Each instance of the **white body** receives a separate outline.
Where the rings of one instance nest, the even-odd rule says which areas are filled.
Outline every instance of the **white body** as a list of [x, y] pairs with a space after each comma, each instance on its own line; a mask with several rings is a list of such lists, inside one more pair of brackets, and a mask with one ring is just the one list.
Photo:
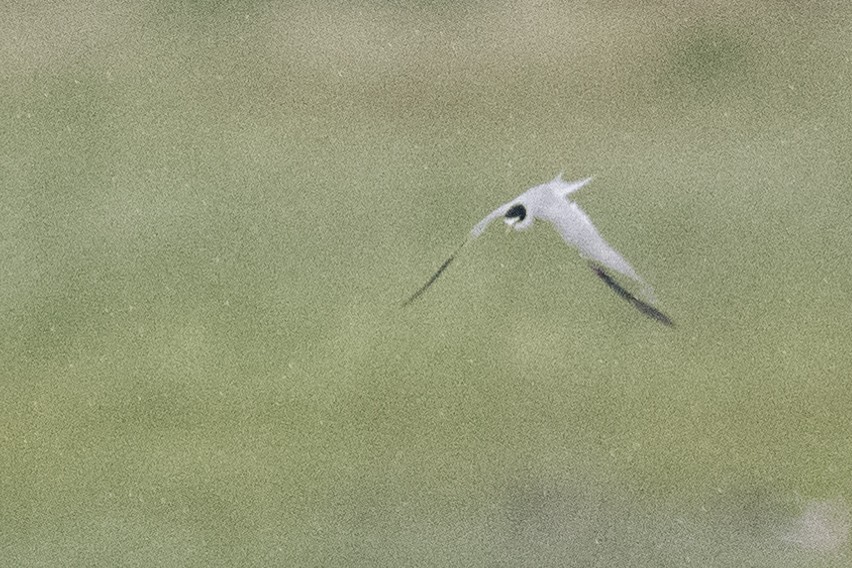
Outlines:
[[[567, 196], [589, 182], [591, 178], [567, 183], [560, 174], [550, 182], [531, 188], [511, 201], [500, 206], [475, 225], [465, 243], [443, 263], [427, 282], [402, 304], [409, 305], [423, 294], [447, 268], [465, 245], [482, 234], [489, 224], [501, 216], [508, 225], [518, 231], [528, 229], [537, 218], [547, 221], [555, 227], [566, 243], [578, 249], [581, 255], [589, 261], [589, 266], [595, 274], [599, 278], [618, 295], [646, 316], [670, 327], [674, 327], [674, 321], [654, 306], [653, 292], [627, 261], [602, 238], [587, 215], [575, 203], [568, 200]], [[605, 269], [610, 269], [635, 281], [642, 284], [644, 294], [651, 303], [642, 301], [611, 277]]]
[[567, 243], [577, 249], [583, 257], [594, 261], [642, 284], [648, 297], [653, 295], [649, 287], [626, 260], [603, 239], [587, 216], [577, 204], [568, 200], [567, 196], [589, 182], [593, 178], [588, 178], [573, 182], [565, 182], [560, 174], [550, 182], [531, 188], [511, 201], [499, 207], [477, 224], [470, 233], [470, 239], [478, 237], [494, 219], [505, 216], [515, 205], [522, 205], [526, 210], [526, 216], [522, 220], [506, 218], [506, 223], [516, 230], [524, 230], [530, 227], [535, 219], [542, 219], [552, 224]]

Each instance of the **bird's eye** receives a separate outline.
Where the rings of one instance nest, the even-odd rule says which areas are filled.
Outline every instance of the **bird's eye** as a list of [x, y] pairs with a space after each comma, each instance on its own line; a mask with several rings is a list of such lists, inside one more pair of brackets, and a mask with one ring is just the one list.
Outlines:
[[505, 215], [505, 218], [510, 219], [518, 219], [518, 221], [523, 221], [526, 216], [526, 208], [520, 204], [516, 204], [509, 209]]

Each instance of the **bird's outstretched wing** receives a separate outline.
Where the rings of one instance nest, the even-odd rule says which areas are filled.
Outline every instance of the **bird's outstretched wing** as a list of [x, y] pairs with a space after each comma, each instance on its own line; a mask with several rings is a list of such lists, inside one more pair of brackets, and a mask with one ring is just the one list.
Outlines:
[[627, 301], [642, 313], [648, 317], [656, 320], [669, 327], [674, 327], [674, 322], [665, 314], [653, 306], [637, 298], [619, 284], [608, 274], [600, 267], [590, 261], [589, 265], [593, 272], [606, 284], [621, 297]]
[[453, 261], [457, 253], [457, 251], [447, 259], [430, 278], [427, 282], [402, 304], [403, 307], [407, 306], [418, 298], [431, 286]]
[[552, 223], [566, 243], [576, 248], [584, 258], [594, 261], [623, 275], [633, 279], [647, 287], [649, 293], [653, 294], [647, 285], [629, 263], [603, 239], [594, 226], [589, 218], [575, 202], [564, 202], [564, 204], [560, 203], [558, 209], [548, 214], [545, 218]]
[[489, 224], [498, 218], [506, 214], [514, 201], [508, 202], [502, 205], [490, 213], [483, 219], [474, 226], [469, 235], [469, 240], [475, 239], [483, 233]]
[[449, 266], [464, 246], [474, 239], [481, 235], [489, 224], [496, 219], [506, 214], [510, 206], [511, 202], [500, 206], [474, 226], [465, 242], [447, 259], [429, 279], [429, 280], [401, 305], [405, 307], [420, 297], [441, 275]]

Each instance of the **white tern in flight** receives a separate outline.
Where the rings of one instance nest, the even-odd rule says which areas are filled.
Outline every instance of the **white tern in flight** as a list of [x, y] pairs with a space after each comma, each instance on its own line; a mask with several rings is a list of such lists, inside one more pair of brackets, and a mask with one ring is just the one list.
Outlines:
[[[537, 218], [551, 223], [567, 243], [577, 249], [582, 257], [587, 259], [589, 266], [598, 277], [619, 295], [645, 315], [669, 326], [674, 325], [671, 319], [653, 306], [653, 292], [626, 260], [603, 239], [587, 216], [576, 203], [568, 200], [567, 196], [587, 184], [592, 178], [566, 183], [561, 174], [549, 182], [531, 188], [514, 199], [500, 206], [475, 225], [464, 244], [443, 263], [432, 277], [402, 305], [408, 305], [422, 295], [446, 269], [463, 247], [483, 233], [487, 226], [501, 216], [509, 228], [521, 231], [529, 228]], [[643, 286], [647, 302], [639, 299], [619, 284], [609, 273], [607, 269], [634, 280]]]

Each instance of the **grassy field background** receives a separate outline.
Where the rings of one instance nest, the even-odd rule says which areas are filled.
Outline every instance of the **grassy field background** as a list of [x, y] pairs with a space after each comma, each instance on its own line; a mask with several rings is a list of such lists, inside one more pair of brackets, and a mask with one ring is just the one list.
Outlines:
[[[0, 24], [0, 260], [0, 381], [0, 564], [8, 566], [848, 566], [852, 469], [852, 291], [852, 91], [852, 10], [837, 2], [698, 3], [690, 6], [544, 3], [431, 2], [412, 8], [377, 2], [311, 2], [294, 9], [267, 3], [71, 3], [13, 8]], [[399, 308], [489, 210], [563, 170], [567, 179], [596, 176], [576, 197], [607, 238], [651, 284], [678, 327], [667, 329], [633, 311], [597, 281], [548, 226], [509, 236], [496, 228], [465, 251], [427, 295], [405, 310]]]

